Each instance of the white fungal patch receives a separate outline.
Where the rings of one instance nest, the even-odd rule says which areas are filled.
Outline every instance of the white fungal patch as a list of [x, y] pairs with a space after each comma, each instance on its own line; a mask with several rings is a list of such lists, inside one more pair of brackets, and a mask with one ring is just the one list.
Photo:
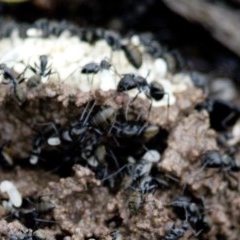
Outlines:
[[0, 191], [3, 193], [7, 193], [7, 194], [9, 198], [9, 202], [15, 207], [20, 207], [22, 204], [22, 199], [21, 195], [14, 184], [11, 182], [7, 180], [5, 180], [0, 183]]

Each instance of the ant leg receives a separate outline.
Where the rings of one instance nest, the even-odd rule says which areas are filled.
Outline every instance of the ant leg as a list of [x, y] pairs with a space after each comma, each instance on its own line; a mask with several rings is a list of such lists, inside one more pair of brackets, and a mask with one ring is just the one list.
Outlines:
[[23, 71], [23, 72], [18, 75], [16, 79], [19, 79], [18, 83], [20, 84], [21, 83], [26, 79], [23, 77], [22, 77], [25, 73], [29, 67], [27, 66], [26, 66]]
[[37, 72], [36, 68], [35, 68], [30, 65], [26, 66], [35, 74], [37, 74]]
[[146, 95], [147, 97], [150, 101], [150, 103], [148, 111], [147, 120], [149, 118], [152, 107], [152, 102], [153, 104], [152, 98], [150, 96]]
[[[88, 101], [86, 105], [86, 106], [81, 114], [79, 121], [80, 122], [82, 127], [86, 126], [85, 125], [89, 119], [90, 115], [92, 112], [96, 104], [96, 101], [94, 101], [90, 109], [90, 105], [92, 101]], [[85, 119], [83, 122], [84, 117]]]
[[[89, 78], [88, 81], [89, 83], [90, 81], [89, 85], [90, 83], [90, 92], [94, 87], [94, 82], [95, 78], [94, 80], [95, 74], [94, 73], [90, 74], [91, 73], [87, 73], [87, 76], [92, 78], [90, 80], [89, 82]], [[91, 77], [91, 75], [92, 75], [92, 76]]]
[[83, 126], [86, 124], [90, 117], [91, 113], [92, 113], [94, 108], [96, 105], [96, 101], [94, 101], [90, 109], [89, 110], [88, 114], [85, 119], [83, 123]]
[[[239, 180], [232, 172], [228, 171], [225, 173], [230, 177], [225, 179], [227, 180], [227, 181], [230, 188], [235, 190], [239, 190]], [[234, 182], [232, 181], [231, 180], [231, 179], [235, 181]]]
[[164, 95], [167, 95], [167, 122], [169, 122], [169, 115], [170, 101], [170, 97], [169, 93], [165, 92], [164, 91]]
[[111, 156], [114, 161], [115, 165], [116, 165], [117, 169], [119, 169], [119, 165], [116, 157], [112, 151], [113, 150], [109, 150]]
[[239, 183], [239, 181], [237, 177], [232, 173], [230, 171], [226, 172], [228, 173], [228, 175], [238, 183]]
[[129, 164], [126, 164], [120, 168], [115, 172], [109, 175], [105, 178], [101, 179], [101, 181], [105, 181], [117, 175], [126, 168], [129, 167]]
[[127, 122], [128, 120], [127, 116], [128, 114], [129, 105], [135, 101], [139, 95], [140, 94], [140, 90], [132, 100], [129, 99], [129, 100], [126, 107], [125, 112], [125, 118]]
[[[58, 134], [58, 131], [54, 122], [50, 121], [51, 122], [41, 123], [37, 123], [39, 122], [35, 123], [36, 125], [45, 126], [50, 126], [55, 132], [56, 133]], [[44, 130], [48, 130], [50, 129], [46, 129]]]
[[84, 119], [85, 115], [89, 108], [91, 101], [88, 101], [85, 108], [84, 109], [81, 115], [79, 120], [80, 122]]
[[227, 126], [227, 122], [228, 122], [232, 119], [233, 119], [235, 114], [233, 112], [227, 116], [222, 122], [221, 124], [224, 129], [226, 130], [230, 127]]
[[[192, 178], [193, 176], [196, 177], [200, 174], [198, 173], [201, 173], [206, 167], [208, 163], [205, 163], [200, 169], [191, 174], [190, 174], [188, 178]], [[185, 183], [183, 186], [183, 190], [182, 188], [183, 194], [185, 191], [188, 183]], [[203, 178], [199, 180], [200, 182]]]

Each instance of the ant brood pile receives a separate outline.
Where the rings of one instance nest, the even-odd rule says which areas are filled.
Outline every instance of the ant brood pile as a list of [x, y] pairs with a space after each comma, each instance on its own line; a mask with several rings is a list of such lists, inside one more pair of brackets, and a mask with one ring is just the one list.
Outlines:
[[[209, 209], [213, 199], [208, 198], [209, 182], [202, 183], [199, 174], [207, 177], [206, 170], [213, 168], [219, 169], [236, 181], [239, 166], [234, 154], [220, 153], [216, 141], [216, 133], [210, 129], [208, 116], [202, 105], [205, 98], [202, 90], [195, 87], [188, 72], [179, 66], [184, 65], [177, 52], [168, 52], [149, 34], [134, 35], [123, 37], [114, 32], [101, 29], [82, 29], [64, 21], [59, 23], [42, 19], [31, 25], [1, 24], [0, 29], [0, 114], [1, 146], [0, 150], [1, 180], [0, 187], [2, 224], [17, 218], [27, 229], [14, 231], [8, 235], [11, 239], [157, 239], [173, 240], [190, 237], [199, 238], [207, 234], [217, 235], [217, 227], [212, 227], [208, 217], [216, 224], [218, 219]], [[45, 175], [36, 180], [31, 173], [40, 171]], [[216, 197], [220, 194], [220, 188], [218, 184], [213, 191]], [[228, 186], [224, 178], [218, 176], [222, 185]], [[42, 230], [53, 232], [41, 238]], [[0, 227], [0, 236], [7, 235]], [[28, 181], [31, 187], [27, 188], [23, 181]], [[45, 182], [49, 178], [50, 184]], [[224, 236], [225, 232], [218, 236]]]

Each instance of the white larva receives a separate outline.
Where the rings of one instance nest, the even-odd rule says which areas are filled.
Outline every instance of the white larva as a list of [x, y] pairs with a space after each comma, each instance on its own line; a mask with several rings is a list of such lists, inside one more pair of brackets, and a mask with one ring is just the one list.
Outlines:
[[42, 37], [43, 35], [43, 34], [42, 30], [34, 28], [30, 28], [26, 31], [26, 35], [29, 37], [37, 37], [35, 38], [39, 37]]
[[143, 155], [142, 160], [143, 160], [150, 163], [156, 163], [160, 161], [161, 157], [160, 153], [158, 151], [154, 150], [150, 150], [148, 151]]
[[167, 72], [167, 65], [166, 61], [165, 61], [161, 58], [157, 58], [154, 62], [154, 67], [157, 77], [162, 78], [164, 78], [166, 76]]
[[61, 143], [61, 141], [59, 137], [55, 136], [53, 137], [51, 137], [47, 139], [47, 141], [48, 145], [53, 146], [59, 146]]
[[36, 155], [31, 155], [29, 161], [31, 165], [36, 165], [38, 163], [39, 157]]
[[97, 167], [99, 164], [97, 160], [93, 157], [90, 157], [87, 161], [89, 165], [93, 167]]
[[113, 71], [109, 70], [102, 70], [100, 74], [99, 75], [100, 83], [100, 87], [103, 91], [107, 91], [116, 89], [117, 83], [116, 85], [115, 74]]
[[20, 207], [22, 204], [22, 199], [21, 195], [14, 184], [11, 181], [5, 180], [0, 183], [0, 191], [4, 193], [5, 192], [6, 192], [9, 198], [10, 203], [11, 202], [14, 207]]

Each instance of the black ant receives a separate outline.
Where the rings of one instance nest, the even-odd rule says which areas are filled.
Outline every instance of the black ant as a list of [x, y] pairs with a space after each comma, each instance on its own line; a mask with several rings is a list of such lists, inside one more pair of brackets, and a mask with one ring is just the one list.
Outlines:
[[23, 198], [23, 202], [20, 209], [13, 206], [10, 206], [12, 207], [6, 210], [10, 214], [5, 217], [7, 219], [19, 219], [26, 227], [31, 228], [35, 228], [39, 226], [42, 223], [48, 224], [55, 223], [55, 221], [51, 220], [43, 219], [39, 218], [51, 212], [55, 207], [55, 205], [49, 201], [45, 201], [42, 197], [33, 197], [35, 198], [29, 197]]
[[81, 72], [81, 73], [86, 74], [95, 74], [99, 72], [101, 70], [109, 70], [111, 67], [111, 65], [108, 61], [104, 60], [103, 60], [99, 63], [101, 64], [98, 64], [94, 62], [89, 63], [83, 66]]
[[34, 62], [34, 67], [30, 65], [26, 68], [29, 68], [34, 72], [36, 76], [34, 77], [38, 80], [35, 82], [39, 82], [37, 75], [38, 76], [45, 78], [55, 73], [55, 72], [52, 71], [51, 65], [49, 66], [48, 67], [49, 59], [47, 55], [40, 55], [39, 58], [40, 65], [38, 65], [35, 63]]
[[188, 230], [189, 224], [185, 221], [184, 221], [181, 227], [175, 227], [175, 225], [172, 226], [167, 233], [167, 234], [164, 238], [164, 240], [177, 240], [184, 236], [185, 232]]
[[205, 152], [201, 158], [202, 162], [202, 169], [207, 168], [217, 168], [223, 171], [223, 172], [227, 172], [228, 174], [229, 175], [238, 182], [238, 178], [233, 175], [232, 172], [239, 172], [240, 170], [240, 164], [238, 160], [234, 159], [231, 155], [227, 153], [223, 154], [220, 154], [220, 152], [216, 150], [207, 150], [209, 151]]
[[87, 130], [92, 129], [99, 133], [97, 128], [91, 128], [90, 121], [91, 115], [93, 112], [96, 105], [96, 102], [93, 102], [89, 101], [86, 106], [82, 112], [81, 116], [80, 116], [79, 120], [72, 124], [70, 128], [67, 133], [65, 130], [65, 135], [71, 140], [69, 141], [74, 141], [80, 143], [82, 143], [84, 140], [87, 134]]
[[[100, 63], [100, 64], [93, 62], [88, 63], [81, 67], [81, 73], [84, 74], [96, 74], [101, 71], [107, 70], [111, 70], [109, 69], [113, 66], [106, 60], [102, 60]], [[93, 81], [93, 77], [92, 80], [90, 81]]]
[[23, 73], [18, 75], [19, 76], [15, 77], [15, 73], [14, 73], [13, 69], [8, 68], [6, 65], [7, 64], [0, 64], [0, 68], [3, 72], [3, 79], [8, 81], [3, 83], [10, 84], [11, 84], [13, 88], [14, 95], [20, 104], [21, 103], [22, 103], [24, 99], [23, 93], [22, 92], [19, 86], [19, 84], [25, 80], [24, 78], [20, 78]]
[[201, 235], [200, 234], [204, 231], [206, 231], [209, 227], [208, 223], [206, 221], [204, 214], [204, 206], [202, 201], [202, 206], [198, 206], [198, 204], [194, 202], [191, 198], [184, 196], [180, 197], [178, 197], [172, 201], [169, 205], [169, 206], [173, 207], [175, 211], [176, 211], [180, 218], [187, 222], [191, 227], [193, 231], [195, 236]]
[[[149, 84], [146, 79], [144, 77], [133, 74], [124, 74], [122, 78], [120, 80], [118, 84], [117, 89], [118, 92], [122, 92], [134, 89], [136, 88], [139, 91], [133, 99], [132, 102], [136, 101], [135, 100], [142, 91], [151, 102], [149, 109], [149, 114], [152, 107], [152, 99], [158, 101], [162, 99], [163, 99], [164, 95], [168, 95], [168, 93], [164, 91], [164, 90], [163, 86], [159, 83], [155, 81], [154, 81]], [[126, 111], [126, 115], [127, 117], [128, 109], [128, 105]], [[168, 107], [169, 105], [169, 95], [168, 97]]]

